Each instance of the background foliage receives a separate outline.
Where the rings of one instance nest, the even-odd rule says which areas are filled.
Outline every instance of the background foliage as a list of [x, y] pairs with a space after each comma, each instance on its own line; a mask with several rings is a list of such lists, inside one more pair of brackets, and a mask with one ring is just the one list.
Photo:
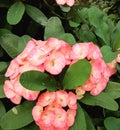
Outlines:
[[[107, 1], [99, 0], [94, 1], [92, 0], [87, 1], [83, 0], [78, 0], [73, 7], [63, 6], [58, 6], [54, 0], [0, 0], [0, 130], [27, 130], [29, 129], [36, 130], [40, 129], [34, 124], [32, 116], [30, 113], [33, 106], [34, 106], [35, 102], [22, 101], [23, 103], [17, 106], [13, 104], [7, 99], [5, 97], [3, 90], [3, 86], [5, 79], [4, 74], [8, 66], [10, 61], [18, 55], [23, 49], [28, 41], [32, 38], [46, 40], [51, 37], [56, 37], [56, 38], [64, 40], [72, 45], [76, 42], [84, 42], [91, 41], [98, 45], [101, 49], [103, 57], [106, 62], [111, 62], [117, 55], [120, 51], [118, 48], [120, 48], [120, 7], [119, 9], [120, 2], [116, 0]], [[77, 115], [75, 123], [70, 129], [71, 130], [120, 130], [120, 64], [117, 64], [117, 74], [112, 77], [111, 78], [107, 86], [107, 89], [99, 95], [94, 97], [87, 93], [83, 99], [79, 101], [78, 106]], [[31, 72], [22, 75], [24, 80], [24, 75], [28, 77], [25, 81], [29, 81]], [[70, 69], [67, 71], [75, 74], [74, 67]], [[41, 76], [40, 74], [32, 73], [34, 77]], [[63, 82], [65, 86], [68, 77], [66, 76]], [[83, 63], [77, 63], [84, 66], [87, 64], [85, 60]], [[47, 86], [43, 85], [40, 89], [43, 90]], [[87, 78], [85, 74], [83, 77], [83, 82]], [[55, 88], [50, 88], [48, 89], [52, 91], [57, 89]], [[44, 81], [48, 76], [49, 75], [44, 75]], [[69, 89], [72, 89], [72, 85], [71, 85]], [[38, 89], [37, 87], [32, 89]], [[30, 85], [34, 82], [34, 78], [33, 81]], [[77, 84], [77, 81], [74, 82]]]

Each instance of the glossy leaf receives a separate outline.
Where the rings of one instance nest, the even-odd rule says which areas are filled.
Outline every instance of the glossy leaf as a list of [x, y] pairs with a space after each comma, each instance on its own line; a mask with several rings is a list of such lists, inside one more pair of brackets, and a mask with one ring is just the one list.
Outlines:
[[115, 99], [119, 98], [120, 96], [120, 83], [111, 81], [109, 81], [106, 88], [104, 92], [111, 96]]
[[45, 27], [44, 39], [46, 40], [51, 37], [54, 37], [58, 38], [62, 35], [64, 34], [64, 29], [62, 25], [61, 20], [57, 17], [51, 17], [48, 21]]
[[46, 16], [45, 16], [43, 12], [34, 6], [30, 5], [26, 5], [26, 13], [36, 22], [41, 25], [46, 25], [47, 20], [48, 20]]
[[63, 79], [63, 83], [64, 89], [73, 89], [81, 85], [89, 78], [91, 71], [91, 64], [86, 60], [80, 60], [70, 66], [67, 70]]
[[85, 94], [85, 97], [80, 100], [82, 103], [93, 106], [99, 106], [107, 109], [110, 110], [116, 111], [118, 109], [118, 105], [116, 101], [109, 95], [103, 92], [102, 93], [96, 96], [93, 96], [88, 93]]
[[3, 35], [0, 39], [1, 43], [0, 41], [0, 44], [5, 51], [7, 52], [10, 57], [14, 58], [19, 54], [18, 47], [18, 38], [20, 38], [16, 35], [12, 34], [7, 34]]
[[25, 72], [21, 75], [20, 80], [21, 84], [26, 88], [32, 90], [36, 90], [34, 91], [39, 90], [37, 91], [47, 89], [50, 91], [55, 91], [57, 88], [57, 83], [55, 79], [49, 75], [48, 74], [37, 71], [28, 71], [26, 72]]
[[69, 33], [65, 33], [59, 37], [60, 40], [64, 40], [66, 42], [70, 43], [72, 45], [76, 43], [75, 39], [73, 35]]
[[8, 66], [8, 63], [6, 62], [0, 62], [0, 74], [4, 74]]
[[4, 98], [5, 96], [3, 88], [4, 83], [5, 79], [4, 75], [0, 75], [0, 98]]
[[99, 8], [95, 7], [91, 7], [88, 11], [88, 15], [90, 24], [94, 26], [95, 27], [95, 31], [96, 35], [102, 39], [106, 45], [110, 45], [110, 37], [109, 26], [107, 22], [107, 15], [106, 17], [105, 13], [102, 12]]
[[109, 63], [110, 62], [114, 60], [115, 59], [116, 59], [118, 52], [113, 52], [111, 47], [106, 45], [101, 47], [101, 51], [103, 56], [104, 61]]
[[0, 120], [0, 126], [4, 129], [11, 129], [15, 130], [13, 129], [18, 129], [23, 127], [31, 123], [32, 121], [33, 123], [32, 110], [32, 109], [35, 104], [35, 102], [30, 102], [26, 101], [20, 105], [18, 105], [15, 107], [14, 107], [5, 114], [4, 115]]
[[116, 49], [120, 48], [120, 42], [119, 44], [120, 38], [120, 21], [119, 21], [116, 26], [112, 34], [111, 35], [111, 40], [112, 38], [111, 44], [114, 50], [118, 50]]
[[87, 128], [86, 124], [87, 126], [86, 122], [85, 115], [83, 110], [79, 104], [78, 103], [77, 113], [76, 114], [75, 121], [73, 125], [73, 126], [70, 127], [69, 130], [88, 130], [85, 128]]
[[23, 3], [21, 2], [16, 2], [11, 6], [10, 7], [7, 13], [7, 19], [8, 23], [12, 25], [17, 25], [15, 24], [19, 23], [22, 18], [25, 11], [25, 7]]
[[84, 113], [85, 116], [87, 129], [85, 130], [95, 130], [95, 128], [91, 119], [85, 110]]
[[0, 101], [0, 119], [6, 112], [6, 111], [3, 103]]
[[120, 130], [120, 118], [110, 117], [109, 117], [105, 119], [104, 122], [104, 123], [106, 130]]
[[27, 35], [24, 35], [18, 39], [18, 50], [20, 54], [24, 49], [28, 42], [28, 41], [32, 39], [31, 37]]
[[11, 33], [10, 30], [3, 28], [1, 28], [0, 31], [0, 37], [5, 34], [7, 34]]

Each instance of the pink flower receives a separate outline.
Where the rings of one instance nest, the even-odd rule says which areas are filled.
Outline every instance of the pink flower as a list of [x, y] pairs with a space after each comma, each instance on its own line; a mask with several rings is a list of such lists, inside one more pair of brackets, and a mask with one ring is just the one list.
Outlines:
[[100, 50], [98, 46], [91, 42], [89, 44], [89, 53], [87, 57], [89, 59], [96, 59], [96, 60], [103, 57], [102, 56], [102, 55]]
[[74, 118], [76, 115], [76, 110], [70, 109], [68, 109], [67, 114], [67, 126], [69, 126], [69, 127], [73, 125], [74, 124], [75, 118]]
[[16, 60], [13, 60], [11, 61], [6, 73], [5, 72], [5, 77], [11, 77], [9, 78], [14, 79], [19, 73], [19, 64], [14, 61]]
[[15, 59], [18, 64], [22, 65], [26, 63], [27, 61], [26, 60], [28, 59], [26, 59], [28, 55], [28, 54], [36, 45], [34, 41], [34, 39], [32, 40], [30, 40], [27, 44], [25, 48]]
[[54, 122], [53, 120], [53, 126], [56, 127], [60, 128], [64, 128], [66, 124], [66, 121], [67, 115], [65, 110], [61, 108], [57, 108], [57, 110], [56, 108], [54, 112], [55, 112]]
[[71, 59], [76, 60], [81, 59], [85, 59], [83, 58], [87, 57], [89, 48], [89, 44], [87, 43], [76, 43], [78, 44], [74, 44], [72, 48], [72, 51], [70, 57], [71, 55]]
[[75, 94], [71, 92], [69, 92], [68, 95], [68, 105], [70, 109], [75, 109], [76, 111], [77, 107], [77, 98]]
[[47, 92], [43, 93], [42, 93], [38, 99], [38, 101], [37, 105], [41, 105], [40, 106], [44, 107], [54, 102], [54, 101], [56, 97], [56, 93], [54, 92], [45, 91]]
[[68, 103], [68, 96], [67, 92], [63, 90], [60, 90], [56, 92], [56, 100], [57, 104], [61, 105], [62, 107], [66, 107]]
[[69, 6], [73, 6], [75, 2], [75, 0], [56, 0], [57, 4], [62, 5], [67, 4]]
[[32, 111], [32, 115], [35, 115], [33, 117], [35, 121], [39, 121], [41, 118], [41, 114], [43, 111], [43, 107], [41, 106], [36, 106], [38, 105], [34, 106], [33, 110]]
[[49, 72], [51, 74], [56, 75], [60, 73], [61, 73], [61, 72], [65, 66], [66, 65], [66, 61], [64, 55], [62, 53], [54, 51], [54, 52], [51, 53], [49, 57], [48, 56], [44, 64], [45, 70]]
[[21, 96], [16, 93], [14, 89], [14, 87], [11, 81], [7, 80], [6, 80], [3, 87], [4, 91], [5, 94], [7, 98], [9, 98], [12, 102], [16, 104], [20, 104], [21, 100]]
[[76, 90], [75, 89], [77, 99], [82, 99], [84, 97], [85, 91], [83, 88], [84, 87], [79, 86], [81, 87], [77, 87]]

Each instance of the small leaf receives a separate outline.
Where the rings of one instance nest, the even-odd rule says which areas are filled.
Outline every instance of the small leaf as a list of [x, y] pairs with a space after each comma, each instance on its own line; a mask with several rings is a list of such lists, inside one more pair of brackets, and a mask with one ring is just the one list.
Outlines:
[[[86, 127], [87, 123], [86, 125], [85, 115], [84, 112], [79, 104], [78, 103], [77, 113], [76, 114], [75, 121], [73, 125], [73, 126], [70, 127], [69, 130], [88, 130], [86, 129], [87, 125]], [[80, 126], [80, 124], [81, 124], [81, 125]]]
[[2, 75], [0, 75], [0, 98], [2, 98], [6, 97], [4, 93], [3, 87], [4, 83], [5, 79], [6, 80], [4, 76]]
[[110, 62], [114, 60], [115, 59], [116, 59], [118, 52], [113, 52], [111, 48], [110, 47], [110, 46], [105, 45], [101, 47], [101, 51], [103, 56], [104, 61], [109, 63]]
[[114, 98], [115, 99], [119, 98], [120, 96], [120, 83], [111, 81], [109, 81], [106, 88], [104, 92], [108, 94]]
[[2, 102], [0, 100], [0, 119], [6, 112], [5, 108]]
[[69, 33], [65, 33], [62, 35], [60, 35], [59, 39], [61, 40], [65, 40], [63, 41], [70, 43], [70, 45], [72, 45], [76, 43], [75, 39], [73, 35]]
[[25, 10], [25, 7], [23, 3], [21, 2], [16, 2], [11, 6], [10, 7], [7, 13], [7, 20], [9, 24], [14, 25], [15, 25], [21, 21], [19, 20], [21, 20]]
[[0, 44], [5, 51], [7, 52], [10, 57], [14, 58], [19, 54], [18, 47], [18, 38], [20, 38], [16, 35], [12, 34], [4, 34], [0, 39], [1, 43], [0, 41]]
[[44, 40], [46, 40], [51, 37], [55, 37], [58, 38], [62, 35], [64, 34], [64, 29], [62, 25], [61, 20], [57, 17], [51, 17], [48, 21], [45, 27]]
[[109, 95], [103, 92], [102, 93], [96, 96], [93, 96], [88, 93], [85, 94], [85, 97], [80, 100], [82, 103], [93, 106], [99, 106], [105, 108], [109, 110], [113, 110], [114, 111], [118, 110], [118, 105], [116, 101]]
[[4, 115], [0, 120], [0, 126], [4, 129], [13, 129], [11, 130], [15, 129], [18, 129], [23, 127], [31, 123], [32, 121], [33, 123], [32, 110], [32, 109], [35, 104], [35, 102], [31, 102], [25, 101], [23, 104], [19, 105], [18, 105], [15, 107], [14, 107], [5, 114]]
[[22, 73], [22, 74], [20, 78], [20, 81], [23, 86], [28, 89], [38, 91], [36, 90], [40, 91], [46, 89], [48, 89], [50, 91], [55, 91], [57, 88], [57, 83], [55, 79], [49, 75], [48, 74], [37, 71], [29, 71]]
[[119, 21], [116, 26], [114, 30], [111, 35], [111, 43], [113, 50], [118, 50], [116, 49], [120, 48], [120, 41], [119, 43], [120, 39], [120, 21]]
[[105, 119], [104, 122], [104, 123], [106, 130], [120, 130], [120, 118], [110, 117], [109, 117]]
[[102, 39], [106, 45], [110, 45], [110, 35], [109, 26], [107, 22], [107, 18], [106, 14], [102, 12], [99, 8], [92, 6], [94, 7], [91, 7], [88, 11], [88, 15], [90, 24], [94, 26], [95, 27], [95, 31], [96, 35]]
[[27, 35], [24, 35], [18, 39], [18, 50], [20, 54], [24, 49], [28, 42], [28, 41], [32, 39], [31, 37]]
[[1, 28], [0, 31], [0, 37], [5, 34], [7, 34], [11, 33], [10, 30], [3, 28]]
[[84, 113], [86, 121], [87, 129], [85, 130], [95, 130], [93, 123], [91, 119], [85, 110]]
[[64, 90], [65, 89], [73, 89], [81, 85], [89, 78], [91, 71], [91, 64], [86, 60], [80, 60], [78, 61], [69, 67], [65, 74], [63, 81]]
[[6, 73], [5, 72], [8, 66], [8, 63], [6, 62], [0, 62], [0, 74]]
[[42, 11], [35, 7], [30, 5], [26, 5], [26, 13], [36, 22], [41, 25], [46, 25], [48, 19], [47, 18]]

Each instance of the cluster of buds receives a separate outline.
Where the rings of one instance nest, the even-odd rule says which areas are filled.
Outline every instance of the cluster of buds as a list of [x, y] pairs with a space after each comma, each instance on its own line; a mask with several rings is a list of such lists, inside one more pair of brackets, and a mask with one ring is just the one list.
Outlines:
[[34, 119], [36, 123], [40, 128], [42, 130], [68, 130], [74, 123], [75, 118], [76, 114], [77, 104], [76, 105], [77, 101], [76, 96], [74, 93], [70, 92], [67, 93], [67, 92], [63, 90], [59, 90], [55, 92], [50, 92], [46, 91], [45, 93], [42, 93], [38, 99], [38, 100], [32, 111], [32, 114]]

